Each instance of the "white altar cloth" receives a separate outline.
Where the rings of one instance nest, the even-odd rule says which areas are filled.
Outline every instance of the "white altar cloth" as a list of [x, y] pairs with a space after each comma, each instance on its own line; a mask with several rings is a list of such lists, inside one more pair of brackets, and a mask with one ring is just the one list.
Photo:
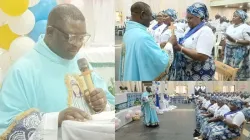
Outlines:
[[127, 93], [116, 93], [115, 98], [116, 99], [115, 103], [116, 105], [119, 104], [127, 102]]
[[115, 112], [113, 111], [109, 111], [111, 112], [103, 112], [99, 114], [93, 115], [91, 120], [84, 122], [68, 121], [64, 121], [62, 124], [61, 132], [59, 132], [59, 140], [115, 140], [115, 122], [114, 117], [115, 119]]

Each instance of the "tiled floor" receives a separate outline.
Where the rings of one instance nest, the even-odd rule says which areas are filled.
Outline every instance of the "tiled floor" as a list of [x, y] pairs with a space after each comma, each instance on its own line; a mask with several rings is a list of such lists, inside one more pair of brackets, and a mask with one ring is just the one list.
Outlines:
[[191, 104], [187, 105], [179, 104], [177, 109], [171, 112], [166, 112], [162, 115], [159, 115], [160, 125], [160, 127], [156, 128], [148, 128], [143, 125], [141, 121], [133, 122], [120, 129], [116, 132], [116, 140], [190, 140], [194, 139], [192, 137], [193, 131], [195, 127], [195, 117], [194, 110]]
[[[116, 140], [193, 140], [193, 139], [192, 135], [195, 127], [195, 113], [192, 104], [177, 104], [178, 108], [170, 112], [166, 112], [162, 115], [158, 115], [160, 122], [160, 127], [156, 128], [149, 128], [145, 127], [141, 121], [133, 122], [116, 131]], [[246, 125], [248, 126], [246, 127], [249, 132], [250, 129], [250, 125]], [[250, 140], [245, 137], [244, 135], [242, 140]]]

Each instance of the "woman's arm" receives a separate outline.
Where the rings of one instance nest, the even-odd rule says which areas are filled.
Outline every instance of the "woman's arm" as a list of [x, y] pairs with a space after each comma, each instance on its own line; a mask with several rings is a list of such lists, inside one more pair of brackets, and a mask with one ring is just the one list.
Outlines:
[[179, 44], [175, 46], [175, 48], [177, 51], [181, 51], [186, 55], [194, 60], [201, 61], [206, 61], [208, 58], [208, 56], [204, 54], [198, 53], [197, 51], [187, 48], [184, 47]]
[[175, 46], [175, 48], [177, 51], [181, 51], [186, 55], [194, 60], [199, 61], [206, 61], [212, 53], [212, 49], [214, 44], [214, 36], [212, 31], [210, 30], [212, 29], [206, 29], [202, 30], [199, 36], [198, 35], [196, 46], [194, 46], [195, 48], [195, 50], [187, 48], [178, 44], [178, 45]]
[[245, 117], [243, 113], [237, 113], [233, 118], [232, 122], [229, 122], [225, 119], [223, 119], [223, 122], [227, 125], [228, 125], [229, 128], [231, 128], [235, 129], [240, 128], [240, 127], [245, 120]]
[[223, 120], [223, 122], [227, 125], [228, 125], [229, 128], [231, 128], [235, 129], [240, 128], [235, 124], [231, 123], [226, 120]]
[[226, 38], [231, 42], [242, 45], [250, 45], [250, 41], [246, 40], [237, 40], [226, 34]]

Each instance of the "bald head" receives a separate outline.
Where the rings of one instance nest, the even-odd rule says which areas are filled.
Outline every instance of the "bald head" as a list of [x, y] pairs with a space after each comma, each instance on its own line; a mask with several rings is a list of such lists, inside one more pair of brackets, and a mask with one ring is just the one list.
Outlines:
[[72, 20], [76, 21], [80, 21], [85, 22], [85, 19], [83, 15], [79, 9], [73, 5], [69, 4], [62, 4], [57, 6], [50, 12], [48, 19], [48, 26], [54, 26], [59, 27], [63, 24], [67, 22]]
[[132, 5], [130, 11], [131, 9], [131, 20], [139, 23], [145, 25], [143, 26], [149, 27], [150, 21], [152, 21], [152, 14], [151, 9], [149, 5], [143, 2], [137, 2]]
[[53, 9], [49, 15], [48, 20], [47, 26], [46, 33], [44, 40], [48, 47], [56, 54], [61, 57], [65, 59], [73, 59], [81, 47], [83, 46], [84, 42], [85, 35], [87, 35], [85, 20], [84, 16], [83, 15], [79, 9], [73, 5], [69, 4], [63, 4], [57, 6]]

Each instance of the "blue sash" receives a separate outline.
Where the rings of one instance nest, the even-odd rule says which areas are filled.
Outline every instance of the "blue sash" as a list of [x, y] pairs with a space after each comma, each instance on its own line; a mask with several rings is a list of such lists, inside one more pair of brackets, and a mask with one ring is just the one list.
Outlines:
[[197, 25], [197, 26], [192, 29], [189, 30], [187, 34], [186, 33], [184, 37], [179, 39], [179, 44], [181, 44], [182, 45], [187, 38], [188, 38], [196, 32], [205, 25], [205, 22], [201, 22], [201, 23]]
[[224, 113], [224, 118], [228, 115], [230, 115], [238, 112], [239, 111], [241, 110], [237, 110], [235, 111], [231, 111], [225, 114]]
[[210, 104], [208, 107], [208, 108], [213, 105], [214, 104]]
[[[185, 59], [182, 54], [181, 52], [176, 52], [175, 54], [175, 58], [172, 65], [171, 69], [173, 69], [173, 71], [171, 75], [176, 78], [174, 79], [178, 81], [179, 80], [181, 80], [179, 79], [176, 79], [177, 72], [180, 71], [181, 71], [182, 67], [181, 64], [178, 63], [186, 60]], [[180, 45], [183, 45], [184, 41], [200, 29], [205, 25], [205, 22], [202, 22], [199, 24], [194, 28], [189, 30], [187, 34], [186, 33], [184, 37], [179, 39], [179, 41], [178, 41]], [[177, 73], [181, 75], [182, 78], [183, 74], [183, 73]], [[180, 79], [182, 80], [186, 81], [187, 79]]]
[[160, 25], [161, 27], [161, 25], [157, 23], [152, 29], [154, 30], [158, 28]]

